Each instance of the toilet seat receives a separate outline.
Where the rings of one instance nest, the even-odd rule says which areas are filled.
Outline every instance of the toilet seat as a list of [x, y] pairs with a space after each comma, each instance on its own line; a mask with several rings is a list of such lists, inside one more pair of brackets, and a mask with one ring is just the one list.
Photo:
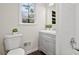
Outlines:
[[25, 55], [25, 53], [24, 49], [20, 48], [16, 48], [18, 49], [14, 49], [8, 52], [7, 55]]

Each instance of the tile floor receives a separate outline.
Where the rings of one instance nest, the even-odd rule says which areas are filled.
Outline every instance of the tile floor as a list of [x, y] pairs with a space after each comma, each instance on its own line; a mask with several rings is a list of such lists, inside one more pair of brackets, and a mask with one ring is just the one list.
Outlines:
[[38, 51], [35, 51], [27, 55], [47, 55], [41, 51], [37, 50]]

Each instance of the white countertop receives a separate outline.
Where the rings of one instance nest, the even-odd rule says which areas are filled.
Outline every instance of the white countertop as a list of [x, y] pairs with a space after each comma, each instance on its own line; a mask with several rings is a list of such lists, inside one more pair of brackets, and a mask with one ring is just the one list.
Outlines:
[[57, 35], [56, 34], [56, 30], [41, 30], [40, 32], [51, 34]]

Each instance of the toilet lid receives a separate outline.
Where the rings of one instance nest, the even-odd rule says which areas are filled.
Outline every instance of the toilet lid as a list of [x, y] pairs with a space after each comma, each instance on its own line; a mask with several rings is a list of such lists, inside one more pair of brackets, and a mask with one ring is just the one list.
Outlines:
[[24, 49], [20, 48], [16, 49], [14, 49], [8, 52], [7, 55], [24, 55], [25, 53]]

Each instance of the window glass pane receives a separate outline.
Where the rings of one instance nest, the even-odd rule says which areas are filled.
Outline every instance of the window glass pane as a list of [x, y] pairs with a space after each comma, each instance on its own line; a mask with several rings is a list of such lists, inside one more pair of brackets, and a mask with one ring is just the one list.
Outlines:
[[21, 4], [21, 10], [22, 22], [25, 23], [34, 23], [34, 16], [35, 4], [31, 3], [26, 3], [24, 4], [25, 3]]

